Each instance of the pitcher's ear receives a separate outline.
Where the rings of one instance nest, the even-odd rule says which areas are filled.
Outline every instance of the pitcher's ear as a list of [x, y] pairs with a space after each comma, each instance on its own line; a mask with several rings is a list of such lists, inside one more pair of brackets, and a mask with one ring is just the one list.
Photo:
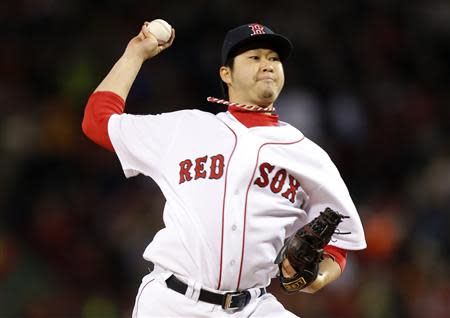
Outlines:
[[219, 69], [220, 76], [223, 82], [225, 82], [227, 84], [231, 84], [231, 71], [230, 67], [226, 66], [221, 66], [220, 71]]

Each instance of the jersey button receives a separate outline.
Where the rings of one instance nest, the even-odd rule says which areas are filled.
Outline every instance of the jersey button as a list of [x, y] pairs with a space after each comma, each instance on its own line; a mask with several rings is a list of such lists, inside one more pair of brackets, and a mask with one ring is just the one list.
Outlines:
[[232, 226], [232, 231], [236, 231], [237, 227], [234, 223]]
[[231, 266], [235, 265], [235, 260], [231, 260], [230, 263]]

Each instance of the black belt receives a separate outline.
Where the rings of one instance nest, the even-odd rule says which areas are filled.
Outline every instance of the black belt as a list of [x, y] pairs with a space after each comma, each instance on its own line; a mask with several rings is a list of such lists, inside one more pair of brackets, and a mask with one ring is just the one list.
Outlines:
[[[245, 306], [250, 302], [251, 298], [250, 292], [246, 290], [238, 292], [229, 292], [222, 294], [216, 293], [201, 289], [200, 291], [199, 300], [213, 304], [221, 305], [223, 309], [237, 308], [241, 308]], [[188, 288], [188, 285], [181, 281], [172, 274], [166, 281], [167, 287], [182, 294], [185, 294]], [[266, 288], [260, 288], [260, 293], [259, 297], [266, 293]]]

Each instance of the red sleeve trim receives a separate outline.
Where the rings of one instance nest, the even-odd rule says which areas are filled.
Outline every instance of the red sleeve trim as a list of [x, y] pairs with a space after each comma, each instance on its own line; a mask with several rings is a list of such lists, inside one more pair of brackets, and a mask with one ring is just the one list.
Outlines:
[[125, 107], [125, 101], [118, 95], [109, 91], [100, 91], [92, 93], [86, 105], [82, 125], [82, 129], [86, 136], [99, 145], [113, 152], [115, 152], [108, 134], [108, 122], [111, 115], [116, 114], [122, 114]]
[[328, 245], [324, 248], [325, 255], [327, 255], [332, 258], [338, 263], [341, 269], [341, 272], [343, 272], [346, 264], [347, 251], [343, 249], [334, 246]]

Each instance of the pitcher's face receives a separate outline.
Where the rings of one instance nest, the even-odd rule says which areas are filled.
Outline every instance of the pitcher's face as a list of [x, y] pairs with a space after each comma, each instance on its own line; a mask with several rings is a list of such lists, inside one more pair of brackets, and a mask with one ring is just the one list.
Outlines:
[[277, 53], [273, 50], [260, 48], [246, 51], [238, 55], [234, 59], [234, 63], [232, 68], [223, 66], [221, 69], [221, 76], [223, 81], [228, 84], [230, 101], [240, 103], [257, 105], [263, 107], [268, 107], [274, 103], [282, 89], [284, 84], [284, 72], [282, 64]]

